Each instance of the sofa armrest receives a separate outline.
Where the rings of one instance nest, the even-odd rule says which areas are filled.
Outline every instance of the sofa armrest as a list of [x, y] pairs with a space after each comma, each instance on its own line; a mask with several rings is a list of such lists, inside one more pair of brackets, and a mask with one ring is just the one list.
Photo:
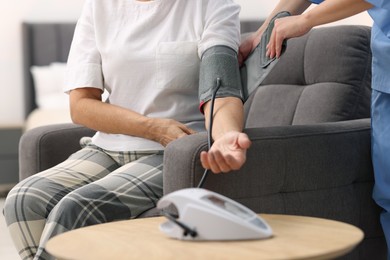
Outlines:
[[[240, 170], [225, 174], [210, 174], [206, 180], [204, 187], [225, 195], [233, 199], [251, 198], [262, 197], [279, 193], [332, 188], [357, 182], [373, 181], [370, 148], [370, 119], [355, 120], [307, 125], [301, 125], [245, 129], [253, 143], [247, 154], [247, 162]], [[207, 141], [205, 132], [182, 138], [173, 142], [166, 147], [164, 162], [164, 193], [169, 193], [179, 189], [197, 186], [204, 171], [200, 164], [199, 153], [207, 148]]]
[[45, 126], [34, 128], [24, 133], [20, 139], [19, 148], [19, 179], [22, 180], [36, 173], [49, 168], [63, 161], [76, 151], [80, 149], [79, 141], [82, 136], [92, 136], [94, 131], [78, 125], [68, 123], [66, 124], [58, 124]]

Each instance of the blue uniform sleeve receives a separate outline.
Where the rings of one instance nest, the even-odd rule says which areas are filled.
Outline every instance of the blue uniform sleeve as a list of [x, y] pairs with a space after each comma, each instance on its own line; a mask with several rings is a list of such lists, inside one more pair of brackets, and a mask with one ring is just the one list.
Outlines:
[[390, 1], [388, 0], [366, 0], [366, 2], [370, 3], [376, 7], [377, 7], [388, 10], [390, 11]]
[[323, 2], [325, 0], [308, 0], [312, 3], [319, 4]]

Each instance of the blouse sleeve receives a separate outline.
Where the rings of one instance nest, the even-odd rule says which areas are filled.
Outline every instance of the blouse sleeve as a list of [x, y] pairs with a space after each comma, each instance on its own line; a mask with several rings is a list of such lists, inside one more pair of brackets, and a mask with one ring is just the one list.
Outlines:
[[64, 91], [68, 92], [73, 89], [85, 87], [92, 87], [104, 90], [101, 61], [101, 57], [96, 42], [93, 9], [93, 0], [87, 0], [84, 5], [80, 18], [78, 19], [68, 58], [65, 80], [65, 87]]
[[240, 22], [239, 18], [240, 6], [231, 0], [208, 0], [203, 8], [204, 29], [198, 48], [199, 58], [209, 48], [214, 46], [221, 45], [229, 47], [237, 52], [240, 42]]

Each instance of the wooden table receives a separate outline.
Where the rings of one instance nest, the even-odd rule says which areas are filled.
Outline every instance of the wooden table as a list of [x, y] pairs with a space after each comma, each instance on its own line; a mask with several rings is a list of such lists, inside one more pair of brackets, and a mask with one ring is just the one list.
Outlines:
[[81, 259], [86, 260], [113, 259], [117, 260], [125, 259], [219, 259], [328, 259], [343, 255], [351, 251], [363, 238], [363, 233], [360, 229], [348, 224], [331, 220], [317, 218], [285, 215], [276, 215], [260, 214], [270, 225], [275, 233], [271, 239], [242, 241], [211, 241], [206, 242], [182, 241], [169, 238], [159, 231], [159, 225], [167, 220], [163, 217], [146, 218], [108, 223], [77, 229], [52, 238], [47, 245], [47, 250], [59, 259]]

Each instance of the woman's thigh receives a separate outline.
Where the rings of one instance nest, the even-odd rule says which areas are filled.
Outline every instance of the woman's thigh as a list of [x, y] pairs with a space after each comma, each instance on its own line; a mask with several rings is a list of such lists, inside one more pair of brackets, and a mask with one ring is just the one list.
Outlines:
[[50, 213], [64, 196], [70, 192], [82, 186], [102, 178], [119, 167], [115, 160], [100, 150], [95, 147], [90, 146], [82, 149], [74, 154], [68, 159], [62, 163], [52, 168], [34, 175], [18, 183], [9, 193], [6, 200], [4, 208], [4, 214], [8, 227], [9, 231], [21, 257], [26, 257], [35, 255], [43, 231], [46, 224], [46, 220]]
[[54, 222], [67, 229], [73, 229], [89, 225], [123, 219], [135, 218], [147, 210], [155, 207], [159, 199], [163, 193], [163, 180], [162, 176], [163, 162], [163, 153], [157, 153], [157, 154], [145, 156], [137, 160], [124, 165], [103, 178], [82, 187], [68, 194], [58, 205], [50, 216], [49, 221]]
[[47, 217], [52, 208], [68, 193], [82, 186], [102, 178], [120, 166], [114, 160], [95, 147], [86, 147], [72, 155], [65, 161], [49, 169], [34, 175], [18, 183], [8, 194], [6, 202], [5, 213], [8, 225], [13, 224], [9, 221], [25, 221], [30, 219], [35, 220]]

